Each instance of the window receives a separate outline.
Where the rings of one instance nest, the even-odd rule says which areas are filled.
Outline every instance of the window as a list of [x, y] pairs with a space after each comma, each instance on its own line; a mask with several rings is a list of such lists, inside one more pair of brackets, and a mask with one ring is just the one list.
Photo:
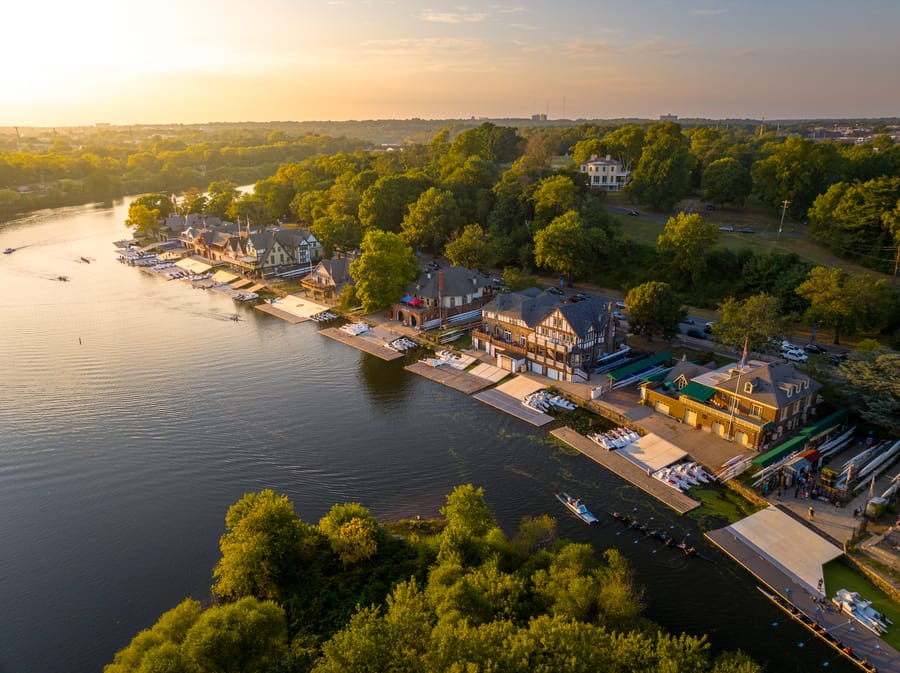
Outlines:
[[750, 415], [756, 417], [762, 417], [762, 409], [760, 405], [755, 404], [751, 404], [750, 411]]
[[753, 392], [753, 383], [751, 382], [745, 382], [744, 391], [745, 393], [752, 394]]

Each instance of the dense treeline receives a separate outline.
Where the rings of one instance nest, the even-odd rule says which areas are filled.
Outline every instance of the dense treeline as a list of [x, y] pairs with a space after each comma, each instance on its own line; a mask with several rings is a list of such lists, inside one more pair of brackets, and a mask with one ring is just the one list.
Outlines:
[[21, 213], [44, 208], [106, 201], [129, 194], [164, 191], [174, 192], [203, 186], [211, 181], [224, 180], [243, 185], [270, 175], [283, 163], [299, 161], [312, 156], [355, 150], [369, 145], [367, 141], [312, 135], [290, 138], [281, 132], [268, 130], [237, 133], [233, 130], [220, 133], [201, 132], [197, 127], [169, 127], [162, 129], [140, 129], [154, 132], [143, 137], [110, 128], [87, 130], [67, 135], [55, 132], [11, 142], [7, 137], [0, 150], [0, 219], [7, 219]]
[[443, 673], [450, 671], [611, 672], [678, 671], [686, 673], [756, 673], [761, 669], [742, 653], [725, 653], [714, 661], [706, 638], [668, 634], [641, 616], [641, 593], [623, 556], [609, 548], [599, 560], [590, 546], [557, 540], [554, 518], [524, 518], [515, 537], [509, 538], [498, 528], [481, 490], [469, 485], [456, 488], [447, 498], [442, 521], [410, 522], [386, 530], [360, 504], [335, 505], [317, 526], [302, 522], [287, 499], [270, 491], [249, 494], [229, 509], [213, 589], [219, 601], [205, 609], [191, 598], [163, 615], [154, 626], [138, 634], [105, 668], [106, 673], [163, 671], [216, 672], [222, 671], [347, 673], [377, 671], [413, 671]]

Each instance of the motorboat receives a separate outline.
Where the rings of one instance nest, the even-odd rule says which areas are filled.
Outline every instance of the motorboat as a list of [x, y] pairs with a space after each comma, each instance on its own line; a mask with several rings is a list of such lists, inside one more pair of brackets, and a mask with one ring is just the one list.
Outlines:
[[14, 253], [16, 250], [16, 248], [8, 247], [3, 252], [8, 255]]
[[671, 470], [668, 468], [663, 468], [652, 473], [652, 476], [668, 486], [680, 492], [684, 490], [683, 482], [671, 476]]
[[258, 293], [254, 292], [237, 293], [233, 298], [237, 301], [241, 301], [243, 302], [255, 300], [259, 297]]
[[603, 448], [608, 451], [615, 450], [613, 449], [618, 448], [610, 441], [606, 437], [606, 436], [600, 433], [591, 433], [586, 436], [599, 445]]
[[341, 326], [340, 329], [345, 332], [354, 336], [362, 334], [369, 330], [368, 325], [362, 322], [358, 322], [354, 323], [349, 323]]
[[566, 493], [558, 494], [557, 492], [556, 496], [559, 501], [577, 517], [589, 525], [597, 522], [598, 520], [587, 508], [582, 502], [580, 498], [574, 498]]
[[892, 623], [889, 619], [872, 607], [871, 601], [862, 599], [857, 592], [852, 592], [846, 589], [839, 589], [832, 601], [842, 612], [852, 617], [874, 633], [880, 636], [887, 631], [887, 625]]
[[564, 409], [569, 410], [574, 410], [578, 407], [576, 404], [559, 395], [549, 395], [547, 399], [551, 405]]

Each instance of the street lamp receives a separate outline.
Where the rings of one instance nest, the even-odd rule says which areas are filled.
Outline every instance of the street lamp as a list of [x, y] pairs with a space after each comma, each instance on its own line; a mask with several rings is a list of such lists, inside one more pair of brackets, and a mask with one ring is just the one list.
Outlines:
[[783, 229], [783, 225], [786, 209], [790, 202], [789, 200], [784, 200], [782, 205], [783, 207], [778, 233], [778, 237], [779, 239]]

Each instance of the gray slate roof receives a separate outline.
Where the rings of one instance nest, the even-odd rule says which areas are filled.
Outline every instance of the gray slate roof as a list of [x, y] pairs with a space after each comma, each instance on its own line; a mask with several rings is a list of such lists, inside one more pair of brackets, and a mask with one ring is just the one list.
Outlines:
[[571, 297], [561, 296], [533, 288], [521, 292], [497, 295], [483, 309], [487, 311], [494, 311], [509, 318], [522, 320], [528, 327], [533, 329], [558, 309], [579, 337], [584, 337], [592, 325], [597, 333], [605, 329], [609, 316], [609, 299], [592, 296], [574, 302]]
[[[462, 296], [473, 293], [479, 289], [493, 287], [490, 278], [486, 278], [477, 272], [460, 266], [453, 266], [437, 270], [423, 270], [420, 276], [406, 288], [407, 294], [416, 295], [422, 297], [438, 297], [440, 293], [444, 296]], [[442, 272], [444, 279], [444, 285], [443, 292], [439, 291], [439, 277]]]
[[[798, 371], [793, 363], [786, 361], [776, 361], [769, 363], [752, 361], [756, 366], [740, 375], [733, 369], [729, 377], [718, 382], [715, 386], [725, 391], [758, 401], [767, 406], [781, 408], [807, 395], [815, 393], [822, 387], [820, 383]], [[744, 388], [748, 382], [752, 384], [752, 393], [747, 393]], [[792, 394], [788, 394], [790, 388]]]

